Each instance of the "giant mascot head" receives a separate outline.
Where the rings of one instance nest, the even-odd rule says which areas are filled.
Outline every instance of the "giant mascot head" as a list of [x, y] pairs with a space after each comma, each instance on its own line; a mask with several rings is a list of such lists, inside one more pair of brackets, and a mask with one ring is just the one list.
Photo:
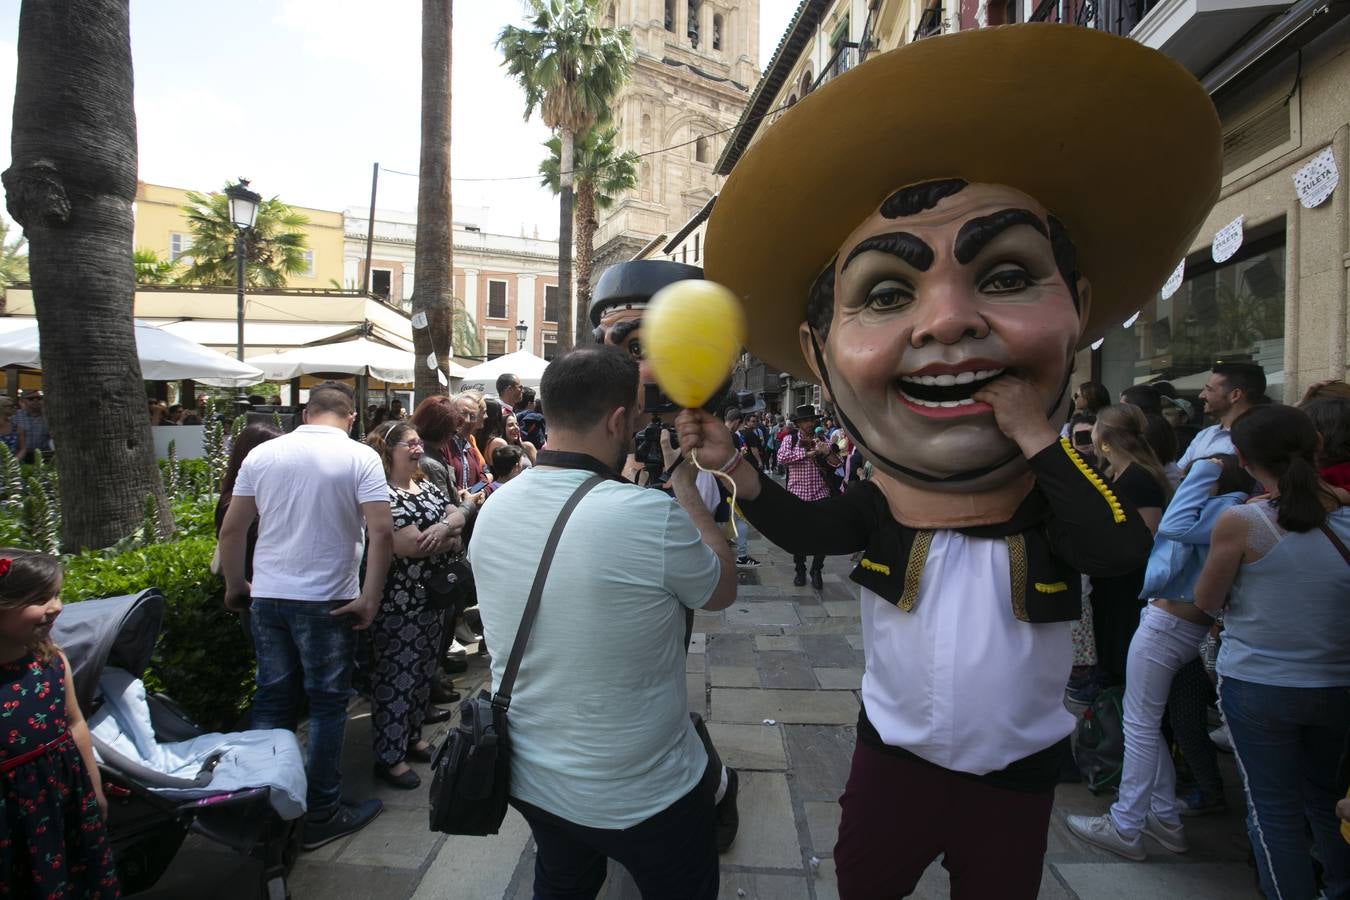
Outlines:
[[1049, 419], [1065, 415], [1075, 352], [1143, 307], [1181, 259], [1217, 197], [1221, 163], [1220, 124], [1207, 93], [1183, 67], [1136, 42], [1081, 27], [1036, 24], [977, 30], [928, 39], [876, 57], [822, 86], [765, 129], [735, 167], [711, 214], [706, 241], [706, 274], [743, 298], [750, 330], [748, 350], [771, 364], [823, 385], [846, 427], [886, 482], [941, 505], [1015, 484], [1031, 489], [1024, 459], [996, 425], [991, 409], [971, 397], [982, 385], [1008, 373], [1032, 384]]

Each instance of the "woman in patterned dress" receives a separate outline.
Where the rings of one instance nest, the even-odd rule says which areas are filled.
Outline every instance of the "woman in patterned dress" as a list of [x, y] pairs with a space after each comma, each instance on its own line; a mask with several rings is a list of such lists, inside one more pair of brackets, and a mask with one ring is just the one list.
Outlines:
[[420, 737], [433, 680], [444, 619], [442, 610], [427, 608], [426, 572], [447, 559], [458, 543], [444, 517], [454, 509], [444, 493], [424, 479], [418, 464], [424, 447], [415, 428], [406, 422], [393, 422], [371, 433], [366, 441], [380, 453], [389, 484], [394, 529], [394, 551], [381, 604], [372, 627], [375, 664], [372, 680], [375, 775], [395, 787], [411, 790], [420, 786], [420, 778], [406, 760], [429, 762], [431, 747]]
[[106, 808], [86, 722], [78, 707], [68, 661], [48, 637], [60, 609], [61, 568], [57, 558], [28, 551], [0, 548], [0, 874], [0, 896], [49, 900], [113, 899], [120, 895], [104, 821]]

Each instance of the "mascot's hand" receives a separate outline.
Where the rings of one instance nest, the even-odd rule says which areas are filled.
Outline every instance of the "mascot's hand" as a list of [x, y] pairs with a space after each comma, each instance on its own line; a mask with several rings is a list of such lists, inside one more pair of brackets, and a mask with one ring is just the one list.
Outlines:
[[972, 399], [989, 404], [993, 409], [997, 425], [1005, 435], [1019, 446], [1025, 457], [1029, 458], [1057, 441], [1060, 435], [1048, 421], [1043, 407], [1044, 401], [1029, 383], [1015, 376], [1005, 374], [974, 394]]
[[705, 468], [714, 469], [725, 465], [737, 451], [731, 433], [726, 427], [722, 419], [714, 416], [701, 409], [686, 409], [680, 412], [676, 420], [676, 427], [681, 452], [687, 457], [697, 451], [699, 461]]

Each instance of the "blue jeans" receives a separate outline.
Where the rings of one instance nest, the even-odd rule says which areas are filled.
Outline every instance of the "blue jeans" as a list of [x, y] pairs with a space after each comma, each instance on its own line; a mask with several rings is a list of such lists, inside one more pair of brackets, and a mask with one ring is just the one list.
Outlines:
[[1309, 824], [1324, 868], [1325, 896], [1331, 900], [1350, 898], [1350, 846], [1341, 839], [1334, 807], [1339, 798], [1334, 787], [1339, 761], [1350, 724], [1350, 693], [1344, 688], [1305, 688], [1269, 686], [1224, 676], [1219, 683], [1220, 706], [1229, 729], [1248, 800], [1247, 828], [1258, 866], [1262, 889], [1269, 900], [1302, 900], [1316, 896], [1311, 858], [1304, 825]]
[[257, 661], [256, 690], [253, 706], [254, 729], [280, 728], [294, 730], [297, 724], [299, 699], [303, 691], [309, 702], [309, 728], [306, 772], [308, 781], [307, 804], [310, 818], [323, 818], [334, 810], [342, 797], [340, 763], [347, 718], [347, 704], [351, 695], [356, 641], [353, 616], [333, 617], [330, 611], [350, 601], [312, 601], [254, 598], [252, 604], [252, 624]]

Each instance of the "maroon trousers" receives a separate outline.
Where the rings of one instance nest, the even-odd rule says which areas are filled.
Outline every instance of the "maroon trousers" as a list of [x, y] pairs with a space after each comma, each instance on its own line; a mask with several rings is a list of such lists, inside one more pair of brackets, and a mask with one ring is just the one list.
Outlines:
[[842, 817], [834, 854], [841, 900], [887, 900], [909, 896], [930, 863], [940, 855], [950, 875], [952, 900], [1036, 900], [1040, 883], [1054, 792], [1031, 793], [997, 788], [916, 760], [889, 755], [858, 741], [846, 787], [841, 799]]

